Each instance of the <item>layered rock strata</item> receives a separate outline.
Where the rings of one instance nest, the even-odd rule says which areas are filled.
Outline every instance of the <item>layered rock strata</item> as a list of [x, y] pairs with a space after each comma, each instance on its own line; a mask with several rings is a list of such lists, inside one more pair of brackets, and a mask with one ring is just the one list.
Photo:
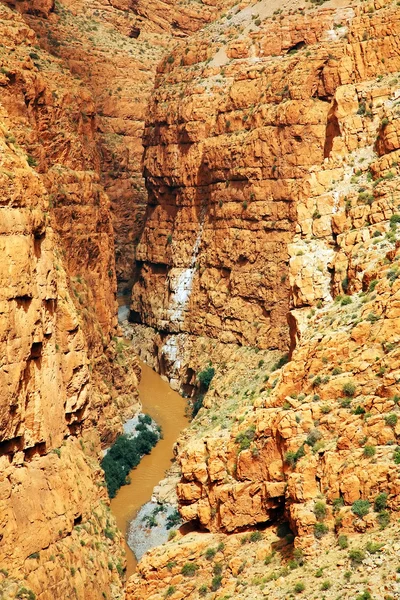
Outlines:
[[[248, 528], [269, 526], [281, 518], [289, 522], [297, 550], [310, 555], [332, 547], [339, 536], [371, 532], [397, 518], [399, 491], [399, 359], [398, 265], [400, 212], [397, 127], [400, 59], [398, 42], [399, 10], [391, 3], [339, 6], [330, 1], [322, 7], [269, 16], [253, 7], [253, 19], [243, 20], [244, 12], [232, 10], [222, 22], [165, 61], [159, 77], [147, 134], [145, 163], [152, 205], [139, 249], [143, 263], [133, 302], [138, 318], [171, 335], [178, 331], [230, 341], [232, 331], [236, 342], [261, 346], [287, 348], [290, 333], [290, 362], [280, 370], [259, 364], [266, 383], [253, 391], [251, 405], [244, 398], [235, 409], [236, 420], [225, 428], [211, 408], [222, 391], [217, 373], [192, 433], [178, 444], [177, 455], [183, 474], [177, 490], [183, 517], [212, 531], [232, 533]], [[249, 280], [261, 271], [248, 260], [238, 277], [240, 260], [228, 261], [246, 251], [245, 236], [253, 243], [262, 235], [261, 249], [267, 248], [267, 227], [274, 206], [279, 230], [280, 255], [267, 250], [265, 261], [282, 261], [272, 282], [271, 305], [283, 317], [262, 322], [253, 338], [252, 318], [242, 321], [243, 333], [233, 330], [230, 311], [240, 293], [230, 281], [246, 282], [244, 298], [257, 307]], [[168, 545], [160, 554], [153, 553], [130, 585], [130, 597], [153, 597], [172, 586], [177, 597], [202, 597], [200, 582], [192, 586], [180, 570], [169, 569], [168, 565], [200, 560], [205, 548], [197, 552], [189, 541], [187, 547]], [[197, 259], [188, 297], [179, 319], [175, 319], [180, 275], [191, 268], [194, 247]], [[166, 567], [156, 593], [150, 577], [157, 559]], [[218, 287], [218, 270], [224, 267], [225, 288]], [[378, 582], [371, 590], [378, 594], [390, 589]], [[270, 212], [257, 212], [267, 195]], [[184, 224], [193, 223], [192, 235], [184, 237]], [[224, 593], [237, 593], [237, 583], [227, 586]], [[382, 493], [385, 500], [383, 509], [376, 500]], [[222, 48], [223, 35], [232, 39]], [[256, 294], [267, 294], [262, 283]], [[234, 228], [238, 244], [229, 236]], [[257, 233], [248, 234], [249, 222]], [[210, 325], [214, 311], [219, 320]], [[233, 395], [234, 385], [223, 393]], [[206, 209], [202, 225], [202, 200]], [[215, 591], [210, 583], [204, 593]], [[257, 195], [261, 186], [268, 194]], [[188, 102], [178, 102], [183, 93]], [[286, 217], [287, 230], [280, 219]]]
[[41, 600], [55, 598], [121, 598], [124, 557], [120, 535], [109, 512], [107, 495], [98, 461], [102, 442], [112, 441], [121, 429], [123, 420], [139, 408], [137, 389], [139, 368], [135, 358], [129, 355], [121, 342], [116, 343], [116, 285], [109, 201], [99, 181], [99, 161], [92, 96], [79, 81], [63, 70], [62, 64], [37, 48], [36, 35], [17, 14], [4, 6], [0, 7], [0, 37], [7, 42], [2, 46], [0, 74], [1, 98], [0, 110], [1, 262], [1, 299], [2, 389], [0, 401], [1, 488], [0, 501], [0, 589], [7, 598], [35, 597]]

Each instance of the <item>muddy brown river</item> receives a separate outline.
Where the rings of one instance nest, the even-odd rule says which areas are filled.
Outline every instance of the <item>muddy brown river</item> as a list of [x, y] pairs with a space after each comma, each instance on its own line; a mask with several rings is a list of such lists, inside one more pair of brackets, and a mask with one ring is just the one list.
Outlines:
[[[153, 489], [164, 476], [166, 470], [170, 467], [173, 456], [172, 448], [180, 433], [188, 424], [188, 420], [185, 414], [186, 401], [176, 392], [156, 373], [145, 364], [141, 362], [142, 375], [139, 387], [139, 393], [144, 413], [148, 413], [162, 428], [163, 437], [153, 449], [150, 455], [145, 456], [137, 467], [130, 472], [131, 484], [121, 487], [116, 496], [111, 502], [111, 509], [116, 518], [118, 526], [126, 537], [127, 529], [131, 520], [135, 517], [141, 506], [150, 500]], [[133, 553], [125, 542], [127, 557], [127, 576], [129, 577], [135, 570], [137, 562]]]

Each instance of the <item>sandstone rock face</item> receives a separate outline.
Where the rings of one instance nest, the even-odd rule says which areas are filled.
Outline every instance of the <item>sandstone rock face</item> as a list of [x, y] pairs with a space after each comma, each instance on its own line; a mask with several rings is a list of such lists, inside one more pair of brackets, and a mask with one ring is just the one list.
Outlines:
[[[344, 200], [353, 169], [343, 164], [344, 156], [360, 147], [371, 148], [376, 130], [377, 107], [391, 95], [386, 82], [374, 93], [368, 81], [375, 76], [398, 69], [395, 33], [398, 22], [395, 10], [384, 8], [373, 14], [356, 7], [319, 9], [317, 21], [313, 12], [302, 10], [294, 16], [266, 18], [256, 26], [246, 8], [237, 8], [222, 21], [193, 36], [187, 44], [176, 48], [160, 67], [145, 133], [145, 172], [150, 199], [145, 228], [136, 253], [142, 266], [133, 292], [132, 305], [135, 319], [164, 332], [185, 332], [213, 337], [223, 341], [269, 348], [288, 348], [287, 314], [290, 307], [301, 307], [332, 299], [330, 270], [336, 249], [335, 237], [345, 227]], [[392, 125], [387, 126], [378, 147], [396, 144]], [[229, 52], [231, 43], [248, 49], [247, 55]], [[390, 13], [391, 28], [385, 23]], [[377, 51], [380, 60], [371, 60]]]
[[[121, 598], [124, 558], [120, 536], [108, 511], [108, 502], [98, 461], [102, 442], [112, 441], [121, 429], [124, 417], [130, 416], [139, 406], [137, 387], [139, 369], [136, 360], [119, 347], [111, 340], [116, 333], [116, 285], [109, 201], [99, 181], [99, 155], [96, 142], [93, 98], [81, 83], [63, 71], [60, 62], [36, 48], [37, 38], [21, 17], [4, 6], [0, 8], [0, 38], [7, 41], [2, 51], [0, 122], [1, 254], [0, 285], [2, 363], [1, 367], [0, 422], [1, 467], [0, 472], [0, 562], [2, 566], [2, 589], [8, 598], [20, 597], [22, 587], [29, 590], [42, 600], [54, 598], [89, 598]], [[40, 67], [34, 64], [41, 51]], [[94, 551], [90, 556], [86, 544]]]
[[[397, 79], [389, 81], [380, 76], [381, 63], [365, 64], [358, 50], [361, 42], [365, 56], [375, 47], [384, 48], [393, 34], [384, 26], [388, 19], [395, 28], [399, 24], [397, 10], [383, 7], [375, 13], [322, 10], [313, 41], [303, 34], [307, 45], [314, 41], [312, 65], [299, 52], [295, 59], [288, 57], [285, 61], [265, 60], [247, 85], [252, 90], [285, 69], [292, 73], [286, 101], [273, 106], [278, 124], [281, 113], [297, 122], [306, 102], [309, 131], [321, 131], [319, 141], [305, 157], [314, 163], [303, 176], [303, 186], [308, 194], [296, 202], [297, 226], [289, 246], [289, 278], [295, 310], [291, 316], [293, 333], [298, 344], [291, 361], [270, 388], [270, 396], [255, 401], [256, 411], [227, 439], [196, 440], [184, 446], [180, 458], [184, 478], [178, 488], [182, 514], [189, 520], [196, 518], [208, 528], [230, 531], [274, 519], [277, 509], [286, 511], [302, 545], [312, 548], [314, 518], [309, 518], [310, 504], [319, 492], [330, 502], [341, 496], [347, 506], [362, 497], [371, 501], [383, 488], [390, 496], [392, 509], [397, 509], [397, 471], [393, 469], [393, 449], [386, 445], [396, 442], [398, 381], [397, 376], [397, 328], [396, 297], [397, 267], [390, 266], [398, 257], [396, 199], [397, 168], [394, 117]], [[346, 45], [338, 33], [332, 46], [328, 27], [333, 19], [340, 31], [340, 17], [346, 18]], [[164, 153], [150, 164], [173, 167], [163, 146], [151, 146], [147, 156]], [[388, 50], [384, 63], [399, 67], [397, 50]], [[370, 457], [362, 446], [371, 444], [376, 450], [376, 467], [369, 468]], [[333, 56], [315, 71], [314, 67], [327, 50], [328, 39]], [[333, 303], [331, 297], [344, 289], [355, 294]], [[304, 80], [316, 91], [317, 98], [305, 99]], [[273, 146], [271, 138], [260, 160], [264, 165]], [[159, 126], [159, 137], [173, 136], [170, 128]], [[170, 184], [178, 182], [177, 163], [169, 178]], [[319, 97], [323, 86], [332, 108]], [[297, 139], [292, 130], [292, 153], [295, 157]], [[318, 303], [318, 312], [299, 307]], [[322, 126], [309, 124], [316, 113]], [[330, 139], [331, 123], [335, 122], [335, 136]], [[359, 29], [368, 26], [368, 35], [362, 36]], [[343, 66], [353, 64], [349, 76]], [[278, 94], [273, 85], [266, 94]], [[250, 447], [240, 449], [243, 438]], [[345, 528], [355, 527], [343, 518]], [[296, 170], [285, 162], [281, 168]], [[320, 148], [320, 166], [315, 165]], [[353, 149], [352, 158], [342, 158]], [[249, 96], [242, 95], [243, 102], [249, 102]], [[153, 213], [161, 212], [160, 203]]]
[[[295, 536], [295, 547], [312, 556], [335, 544], [335, 535], [371, 531], [399, 510], [399, 353], [398, 292], [400, 249], [399, 231], [400, 213], [397, 125], [400, 59], [398, 44], [399, 10], [389, 3], [380, 2], [370, 6], [336, 6], [332, 2], [321, 8], [241, 22], [242, 30], [237, 36], [234, 10], [223, 23], [232, 39], [226, 52], [217, 48], [217, 23], [208, 34], [193, 36], [189, 49], [178, 50], [161, 68], [146, 132], [145, 166], [152, 206], [138, 251], [143, 264], [132, 301], [137, 317], [168, 334], [167, 339], [205, 335], [223, 342], [234, 341], [269, 348], [291, 346], [290, 361], [281, 369], [262, 360], [258, 368], [266, 380], [250, 389], [253, 375], [250, 369], [248, 393], [222, 379], [224, 371], [235, 366], [216, 362], [216, 376], [190, 431], [177, 445], [177, 457], [183, 472], [177, 489], [181, 513], [187, 521], [196, 520], [209, 531], [230, 533], [287, 519]], [[272, 274], [268, 309], [278, 311], [281, 319], [262, 320], [253, 338], [252, 316], [239, 333], [228, 316], [234, 297], [265, 308], [267, 286], [252, 287], [249, 279], [263, 271], [254, 259], [240, 263], [239, 256], [249, 256], [258, 239], [265, 256], [262, 263]], [[143, 570], [130, 582], [128, 598], [156, 598], [149, 563], [143, 561]], [[198, 597], [198, 589], [177, 574], [162, 584], [176, 586], [176, 598]], [[235, 395], [234, 418], [228, 423], [220, 418]], [[173, 561], [173, 543], [152, 560]], [[388, 496], [384, 515], [373, 503], [382, 492]], [[368, 501], [367, 515], [357, 515], [356, 500]], [[233, 219], [219, 238], [220, 223], [228, 216]], [[192, 549], [181, 549], [183, 559], [192, 560]], [[279, 241], [280, 247], [268, 246], [269, 234]], [[259, 213], [260, 202], [269, 202], [268, 211]], [[237, 586], [223, 592], [240, 597]], [[267, 231], [274, 206], [276, 223]], [[316, 500], [324, 504], [323, 515], [317, 513]], [[239, 243], [233, 244], [231, 229]]]
[[154, 84], [156, 68], [167, 48], [174, 46], [174, 35], [183, 35], [189, 28], [192, 32], [202, 26], [223, 8], [218, 4], [214, 7], [202, 6], [199, 12], [197, 3], [194, 11], [189, 2], [185, 12], [175, 1], [166, 6], [162, 3], [154, 3], [143, 8], [140, 4], [97, 2], [89, 6], [80, 0], [68, 0], [53, 7], [51, 13], [37, 10], [34, 3], [18, 3], [18, 9], [28, 13], [27, 19], [30, 25], [39, 35], [41, 47], [61, 58], [71, 71], [82, 79], [92, 94], [92, 106], [85, 113], [86, 118], [98, 132], [98, 169], [102, 185], [110, 198], [115, 241], [116, 269], [120, 290], [131, 289], [135, 266], [135, 249], [143, 228], [147, 199], [141, 164], [143, 151], [142, 138], [149, 96]]

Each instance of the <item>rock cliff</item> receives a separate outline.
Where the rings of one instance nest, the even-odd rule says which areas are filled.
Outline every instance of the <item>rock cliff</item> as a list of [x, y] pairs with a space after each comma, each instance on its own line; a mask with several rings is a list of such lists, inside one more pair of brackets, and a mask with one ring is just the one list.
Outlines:
[[[204, 341], [203, 363], [192, 371], [192, 383], [209, 356], [217, 372], [197, 418], [176, 449], [183, 476], [178, 487], [181, 515], [211, 531], [230, 533], [261, 526], [269, 537], [271, 524], [286, 520], [293, 535], [296, 556], [309, 556], [310, 569], [320, 567], [321, 546], [327, 553], [346, 535], [361, 546], [378, 527], [385, 529], [382, 540], [391, 546], [393, 531], [385, 528], [398, 511], [399, 361], [398, 265], [400, 208], [397, 134], [400, 57], [398, 42], [399, 7], [386, 1], [366, 4], [328, 2], [313, 8], [292, 4], [286, 10], [259, 2], [251, 8], [235, 7], [220, 20], [176, 49], [160, 67], [145, 134], [145, 166], [150, 200], [146, 225], [137, 251], [142, 267], [132, 295], [136, 319], [163, 332], [156, 344], [174, 345], [174, 366], [182, 361], [178, 340], [207, 336], [208, 340], [252, 346], [247, 389], [226, 379], [226, 370], [234, 372], [237, 362], [214, 356]], [[190, 579], [190, 562], [204, 572], [206, 547], [235, 539], [197, 535], [192, 540], [179, 539], [145, 558], [129, 586], [128, 598], [161, 598], [164, 592], [173, 598], [208, 596], [263, 597], [261, 592], [241, 590], [241, 572], [227, 556], [219, 558], [227, 577], [210, 569], [210, 582]], [[394, 597], [397, 583], [385, 584], [385, 573], [365, 590], [376, 598]], [[348, 588], [348, 598], [364, 593], [361, 585], [331, 583], [327, 599]], [[289, 364], [271, 363], [269, 349], [289, 350]], [[279, 599], [295, 588], [279, 590], [263, 581], [265, 589]], [[331, 553], [332, 561], [341, 560], [342, 569], [356, 564]], [[184, 358], [186, 372], [197, 360]], [[375, 569], [368, 561], [369, 550], [359, 562]], [[227, 422], [223, 410], [234, 407]], [[279, 583], [293, 586], [293, 577]], [[398, 547], [387, 551], [397, 557]], [[154, 568], [161, 573], [154, 583]]]
[[23, 598], [25, 593], [41, 598], [84, 598], [121, 597], [124, 560], [120, 535], [110, 514], [99, 462], [101, 443], [112, 441], [121, 429], [123, 420], [139, 408], [137, 389], [139, 370], [135, 357], [127, 355], [121, 344], [116, 344], [116, 284], [109, 200], [101, 185], [93, 99], [89, 91], [55, 59], [40, 48], [34, 32], [13, 10], [0, 6], [0, 37], [3, 42], [0, 60], [1, 228], [1, 336], [2, 352], [0, 413], [1, 417], [0, 435], [1, 453], [0, 588], [4, 598]]

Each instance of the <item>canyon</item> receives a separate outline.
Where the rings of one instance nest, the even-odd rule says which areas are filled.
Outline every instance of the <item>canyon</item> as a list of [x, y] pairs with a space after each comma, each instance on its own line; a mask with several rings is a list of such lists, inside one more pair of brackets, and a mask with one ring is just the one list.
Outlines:
[[[350, 598], [385, 600], [398, 597], [400, 471], [399, 467], [400, 333], [400, 169], [400, 9], [388, 0], [275, 1], [184, 0], [116, 2], [69, 0], [11, 0], [0, 5], [0, 41], [1, 333], [2, 353], [0, 407], [0, 597], [6, 599], [124, 599], [129, 600], [259, 598]], [[140, 411], [140, 357], [195, 406], [193, 419], [174, 445], [175, 463], [162, 485], [175, 490], [180, 513], [189, 526], [173, 532], [168, 542], [147, 552], [127, 581], [123, 536], [112, 513], [99, 460], [121, 432], [125, 422]], [[118, 324], [117, 292], [129, 297], [129, 319]]]

